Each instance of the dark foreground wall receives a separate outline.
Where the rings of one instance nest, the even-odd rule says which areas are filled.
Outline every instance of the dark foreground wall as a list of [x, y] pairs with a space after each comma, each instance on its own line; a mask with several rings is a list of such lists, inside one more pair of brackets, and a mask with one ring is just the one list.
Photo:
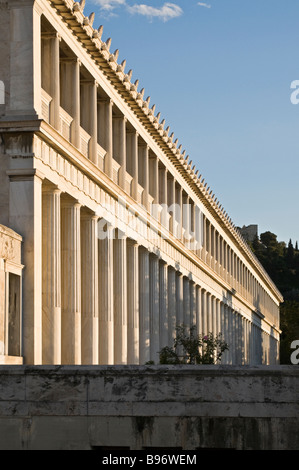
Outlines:
[[200, 366], [132, 366], [58, 367], [0, 366], [0, 449], [96, 449], [119, 446], [132, 449], [155, 448], [180, 448], [184, 450], [192, 450], [200, 448], [233, 449], [299, 449], [299, 368], [295, 366], [260, 366], [256, 367]]

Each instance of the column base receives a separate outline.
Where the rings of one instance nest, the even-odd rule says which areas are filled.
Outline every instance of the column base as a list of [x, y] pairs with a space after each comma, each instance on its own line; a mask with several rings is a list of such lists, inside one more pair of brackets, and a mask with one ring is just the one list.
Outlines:
[[0, 355], [0, 365], [22, 365], [23, 363], [23, 357], [16, 356]]

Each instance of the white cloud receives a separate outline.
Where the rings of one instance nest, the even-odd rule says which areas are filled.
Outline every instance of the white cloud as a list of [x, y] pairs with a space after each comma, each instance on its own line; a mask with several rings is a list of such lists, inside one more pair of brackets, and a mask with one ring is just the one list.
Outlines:
[[172, 3], [165, 3], [162, 7], [158, 8], [143, 4], [136, 4], [132, 6], [128, 6], [129, 12], [133, 14], [139, 14], [145, 16], [149, 18], [158, 18], [165, 22], [173, 18], [179, 17], [183, 14], [183, 10], [177, 5]]
[[206, 3], [200, 2], [196, 3], [200, 6], [201, 6], [208, 8], [212, 8], [210, 7], [212, 6]]
[[126, 0], [94, 0], [94, 4], [95, 3], [100, 6], [101, 9], [107, 11], [111, 11], [120, 6], [122, 6], [126, 5]]

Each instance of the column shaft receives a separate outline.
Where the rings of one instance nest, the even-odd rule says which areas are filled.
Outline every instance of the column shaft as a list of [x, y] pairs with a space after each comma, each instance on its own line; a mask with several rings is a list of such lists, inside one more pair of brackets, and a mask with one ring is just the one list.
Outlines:
[[102, 364], [110, 365], [114, 364], [114, 338], [113, 289], [113, 228], [109, 225], [106, 232], [102, 233], [102, 239], [99, 240], [99, 363]]
[[114, 354], [114, 364], [127, 364], [127, 252], [126, 248], [127, 242], [125, 237], [121, 238], [120, 232], [117, 233], [119, 238], [115, 238], [113, 247], [114, 253], [114, 265], [113, 269], [114, 281]]
[[160, 269], [159, 276], [159, 281], [160, 303], [160, 345], [159, 350], [164, 347], [168, 345], [169, 335], [169, 330], [168, 307], [168, 265], [161, 261], [159, 268]]
[[183, 281], [183, 294], [184, 322], [183, 320], [184, 325], [188, 328], [190, 328], [190, 282], [188, 278], [184, 276]]
[[81, 219], [81, 255], [82, 301], [82, 363], [87, 365], [98, 364], [98, 324], [99, 320], [98, 315], [98, 252], [98, 242], [97, 229], [98, 217], [87, 214], [84, 214]]
[[81, 252], [80, 219], [80, 204], [62, 200], [61, 209], [61, 231], [62, 275], [62, 364], [81, 364]]
[[127, 304], [128, 326], [128, 364], [139, 364], [139, 257], [138, 255], [139, 251], [138, 244], [128, 239], [127, 248]]
[[42, 358], [43, 364], [61, 364], [61, 226], [60, 199], [61, 191], [57, 189], [48, 188], [43, 191], [42, 208], [42, 260], [43, 264], [42, 275], [43, 288], [42, 293], [42, 339], [43, 343]]
[[171, 347], [173, 346], [173, 341], [175, 337], [176, 333], [177, 320], [176, 317], [176, 270], [169, 266], [168, 273], [168, 346]]
[[159, 260], [157, 256], [151, 254], [150, 259], [150, 359], [157, 364], [159, 360], [159, 356], [158, 353], [160, 349], [159, 332], [160, 328], [159, 307]]
[[149, 260], [149, 252], [141, 246], [139, 252], [139, 264], [140, 282], [139, 286], [140, 310], [140, 364], [142, 365], [150, 360], [150, 294], [149, 279], [150, 275]]

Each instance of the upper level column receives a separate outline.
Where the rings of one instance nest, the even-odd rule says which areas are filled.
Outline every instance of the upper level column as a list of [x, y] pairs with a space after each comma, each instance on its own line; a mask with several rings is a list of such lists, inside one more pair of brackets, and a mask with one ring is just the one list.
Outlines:
[[126, 125], [127, 119], [123, 116], [117, 116], [113, 118], [113, 136], [114, 134], [113, 143], [114, 141], [113, 150], [113, 156], [120, 166], [119, 171], [119, 186], [125, 190], [126, 186]]
[[52, 99], [50, 106], [50, 112], [49, 114], [50, 124], [58, 130], [60, 129], [60, 55], [59, 50], [61, 38], [56, 31], [51, 32], [42, 33], [42, 52], [41, 56], [42, 60], [42, 88], [49, 94]]
[[113, 115], [112, 117], [113, 101], [109, 98], [105, 99], [98, 99], [98, 120], [97, 118], [98, 125], [98, 141], [101, 146], [106, 152], [104, 163], [104, 170], [108, 177], [112, 179], [113, 177]]
[[73, 119], [71, 124], [70, 133], [70, 141], [76, 148], [80, 149], [81, 144], [80, 141], [80, 71], [81, 63], [79, 59], [75, 57], [71, 58], [64, 58], [60, 60], [60, 71], [61, 93], [61, 105], [65, 110]]

